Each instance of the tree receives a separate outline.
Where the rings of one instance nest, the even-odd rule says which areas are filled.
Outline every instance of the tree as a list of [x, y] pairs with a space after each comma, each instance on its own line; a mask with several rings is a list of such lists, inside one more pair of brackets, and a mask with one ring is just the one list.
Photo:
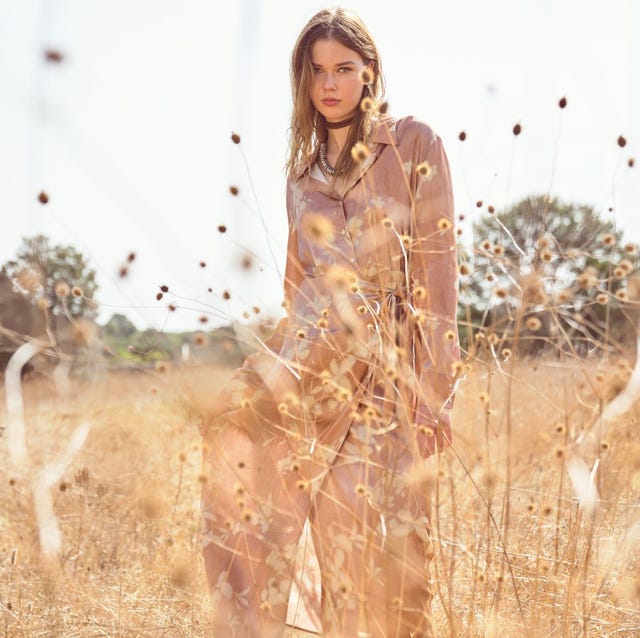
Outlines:
[[116, 312], [104, 326], [103, 329], [105, 336], [107, 336], [126, 339], [136, 332], [136, 326], [124, 315]]
[[[539, 317], [543, 325], [571, 334], [580, 333], [585, 336], [602, 335], [604, 322], [611, 320], [612, 309], [617, 311], [624, 297], [626, 279], [637, 265], [636, 247], [631, 245], [621, 246], [622, 234], [611, 221], [604, 221], [591, 206], [560, 202], [557, 198], [534, 196], [522, 200], [501, 213], [484, 217], [474, 225], [473, 255], [461, 249], [461, 304], [475, 325], [492, 326], [500, 330], [512, 329], [518, 312]], [[542, 336], [549, 336], [533, 321], [529, 324]]]
[[85, 257], [72, 246], [51, 245], [49, 238], [43, 235], [37, 235], [29, 238], [24, 238], [15, 259], [5, 263], [2, 270], [17, 289], [36, 303], [48, 307], [54, 315], [68, 314], [75, 318], [82, 316], [94, 319], [96, 312], [92, 299], [97, 287], [94, 270], [90, 268]]

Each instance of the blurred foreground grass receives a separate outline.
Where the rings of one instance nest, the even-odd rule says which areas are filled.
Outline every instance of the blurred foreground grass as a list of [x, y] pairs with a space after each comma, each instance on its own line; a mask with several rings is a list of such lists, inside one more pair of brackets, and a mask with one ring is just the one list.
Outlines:
[[[434, 613], [442, 636], [640, 636], [640, 438], [637, 414], [631, 414], [576, 447], [576, 438], [593, 424], [599, 405], [629, 376], [629, 361], [608, 365], [551, 359], [521, 360], [514, 364], [510, 361], [477, 362], [462, 383], [456, 401], [454, 419], [456, 435], [455, 448], [428, 462], [436, 493], [433, 523], [436, 544]], [[53, 386], [43, 377], [24, 383], [28, 443], [35, 470], [58, 453], [77, 424], [86, 419], [93, 425], [87, 443], [66, 473], [54, 497], [63, 535], [63, 555], [59, 564], [41, 564], [26, 467], [23, 472], [9, 472], [5, 441], [1, 439], [0, 532], [0, 636], [23, 637], [163, 636], [182, 637], [206, 636], [210, 609], [199, 545], [200, 439], [197, 426], [198, 407], [216, 392], [231, 370], [211, 367], [188, 367], [150, 373], [114, 372], [97, 384], [76, 383], [71, 399], [56, 400]], [[581, 457], [590, 465], [599, 458], [594, 481], [601, 498], [592, 512], [580, 508], [566, 470], [568, 460]]]

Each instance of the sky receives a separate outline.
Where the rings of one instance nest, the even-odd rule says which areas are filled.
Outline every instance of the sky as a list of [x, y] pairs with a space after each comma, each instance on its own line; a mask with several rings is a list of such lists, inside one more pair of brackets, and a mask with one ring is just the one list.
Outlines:
[[[0, 0], [0, 264], [13, 257], [23, 237], [43, 233], [55, 243], [74, 245], [98, 273], [100, 322], [117, 312], [126, 314], [136, 325], [176, 331], [202, 328], [201, 317], [206, 316], [211, 327], [237, 319], [257, 305], [269, 317], [281, 314], [286, 228], [284, 165], [290, 112], [289, 57], [298, 34], [308, 19], [326, 4], [302, 0], [243, 0], [221, 3], [208, 0]], [[457, 214], [464, 212], [463, 237], [490, 203], [499, 211], [527, 195], [547, 193], [594, 208], [624, 231], [626, 241], [640, 242], [640, 45], [632, 26], [640, 24], [640, 3], [636, 0], [489, 0], [354, 2], [342, 5], [357, 12], [370, 29], [381, 52], [391, 114], [400, 117], [410, 114], [428, 123], [442, 137], [451, 165]], [[65, 56], [61, 64], [46, 64], [43, 53], [49, 47]], [[117, 274], [131, 251], [137, 255], [124, 280]], [[45, 207], [36, 200], [41, 189], [51, 198]], [[156, 301], [160, 284], [169, 286], [170, 293]], [[241, 145], [230, 142], [232, 131], [241, 135]], [[511, 134], [515, 123], [522, 124], [521, 136]], [[619, 134], [628, 140], [624, 149], [617, 145]], [[229, 194], [231, 184], [240, 189], [238, 198]], [[563, 111], [557, 105], [563, 95], [568, 103]]]

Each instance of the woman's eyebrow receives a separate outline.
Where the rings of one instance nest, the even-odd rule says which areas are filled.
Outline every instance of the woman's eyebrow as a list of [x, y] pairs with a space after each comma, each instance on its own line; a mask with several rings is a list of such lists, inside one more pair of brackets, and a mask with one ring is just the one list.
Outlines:
[[[336, 67], [350, 65], [354, 65], [357, 63], [354, 61], [343, 61], [345, 62], [340, 62], [335, 64]], [[312, 62], [312, 66], [322, 68], [322, 65], [314, 62]]]

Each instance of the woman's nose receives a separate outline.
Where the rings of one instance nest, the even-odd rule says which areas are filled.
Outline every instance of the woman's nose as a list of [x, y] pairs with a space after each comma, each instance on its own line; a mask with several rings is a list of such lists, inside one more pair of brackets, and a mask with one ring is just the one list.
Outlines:
[[330, 73], [325, 74], [324, 85], [325, 90], [331, 90], [335, 89], [335, 77]]

